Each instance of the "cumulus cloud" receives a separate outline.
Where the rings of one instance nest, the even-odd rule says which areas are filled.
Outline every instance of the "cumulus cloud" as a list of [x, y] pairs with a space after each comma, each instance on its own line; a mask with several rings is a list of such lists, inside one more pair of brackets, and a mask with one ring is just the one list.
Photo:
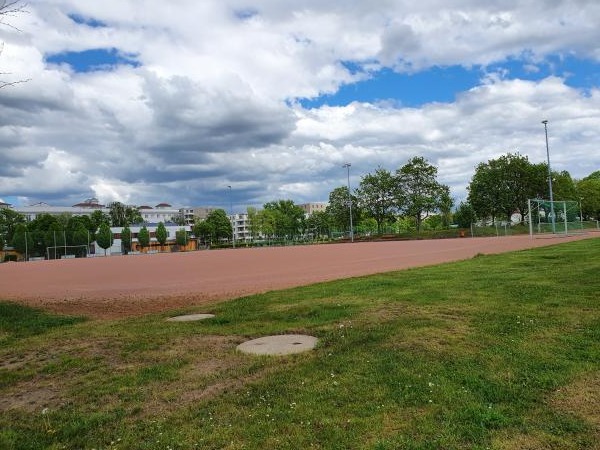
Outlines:
[[[548, 119], [553, 166], [581, 178], [600, 167], [600, 157], [593, 143], [598, 141], [599, 95], [597, 85], [585, 91], [570, 87], [562, 75], [531, 80], [511, 78], [507, 68], [486, 72], [486, 65], [519, 58], [528, 74], [538, 74], [548, 55], [600, 60], [600, 4], [592, 1], [498, 2], [427, 0], [417, 2], [380, 0], [355, 2], [305, 0], [291, 3], [272, 0], [250, 3], [241, 0], [164, 3], [137, 1], [78, 2], [73, 0], [49, 0], [28, 5], [28, 13], [12, 18], [20, 32], [0, 26], [0, 40], [6, 42], [0, 58], [1, 71], [29, 82], [0, 90], [0, 196], [25, 202], [42, 201], [69, 205], [94, 195], [104, 202], [116, 200], [139, 204], [165, 201], [177, 205], [235, 205], [238, 209], [285, 197], [299, 202], [325, 200], [332, 189], [346, 183], [342, 163], [352, 162], [352, 185], [380, 165], [394, 171], [414, 155], [423, 155], [439, 167], [440, 180], [450, 185], [456, 198], [462, 197], [476, 164], [510, 151], [528, 155], [533, 162], [545, 160], [542, 119]], [[482, 80], [451, 102], [431, 102], [410, 108], [394, 102], [350, 102], [340, 106], [301, 107], [300, 99], [317, 97], [368, 78], [383, 68], [409, 73], [453, 65], [484, 67]], [[127, 58], [99, 68], [79, 69], [65, 62], [78, 52], [102, 49]]]

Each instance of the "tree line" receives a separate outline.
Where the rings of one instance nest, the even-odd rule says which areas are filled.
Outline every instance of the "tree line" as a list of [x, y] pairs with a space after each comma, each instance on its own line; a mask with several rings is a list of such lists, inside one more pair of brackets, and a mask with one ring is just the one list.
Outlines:
[[[291, 200], [275, 200], [264, 204], [261, 210], [251, 207], [247, 209], [250, 236], [254, 239], [297, 240], [318, 236], [331, 236], [335, 233], [347, 234], [350, 228], [350, 201], [352, 206], [352, 221], [354, 229], [361, 233], [381, 234], [387, 231], [398, 232], [403, 230], [419, 232], [424, 229], [446, 229], [453, 223], [461, 227], [468, 227], [475, 222], [509, 221], [513, 214], [519, 214], [522, 221], [528, 214], [528, 198], [548, 199], [548, 167], [546, 163], [531, 163], [525, 155], [508, 153], [500, 157], [477, 165], [468, 186], [468, 198], [455, 207], [449, 187], [437, 181], [438, 169], [421, 156], [411, 158], [407, 163], [393, 172], [381, 167], [362, 176], [358, 187], [351, 191], [344, 185], [330, 191], [328, 205], [325, 211], [318, 211], [306, 217], [303, 209]], [[124, 227], [121, 238], [126, 252], [131, 250], [131, 232], [128, 225], [144, 222], [137, 208], [114, 202], [109, 205], [109, 214], [96, 210], [89, 216], [55, 216], [44, 214], [27, 223], [22, 215], [10, 209], [0, 209], [0, 249], [11, 244], [20, 251], [27, 247], [29, 254], [44, 255], [49, 246], [60, 254], [60, 246], [83, 246], [95, 241], [105, 250], [113, 244], [109, 226]], [[600, 219], [600, 169], [579, 180], [573, 179], [567, 171], [551, 172], [554, 200], [573, 200], [579, 202], [582, 220]], [[225, 210], [218, 209], [211, 212], [205, 220], [197, 222], [193, 228], [193, 233], [198, 239], [207, 244], [229, 241], [233, 238], [233, 228]], [[144, 227], [138, 235], [139, 246], [148, 246], [150, 241], [148, 230]], [[164, 225], [156, 231], [156, 238], [162, 246], [166, 240]], [[184, 242], [185, 237], [178, 233], [177, 242]]]

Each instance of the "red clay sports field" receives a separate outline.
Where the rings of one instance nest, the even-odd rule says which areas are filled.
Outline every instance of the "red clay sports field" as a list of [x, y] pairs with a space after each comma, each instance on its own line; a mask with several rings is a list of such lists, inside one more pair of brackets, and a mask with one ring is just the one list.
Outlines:
[[175, 253], [102, 257], [0, 264], [0, 297], [55, 312], [88, 316], [95, 318], [112, 318], [134, 316], [192, 306], [199, 306], [209, 301], [224, 300], [244, 295], [309, 284], [317, 282], [391, 271], [470, 258], [479, 253], [490, 254], [551, 245], [598, 236], [593, 234], [579, 236], [532, 239], [527, 236], [372, 242], [261, 248], [245, 248]]

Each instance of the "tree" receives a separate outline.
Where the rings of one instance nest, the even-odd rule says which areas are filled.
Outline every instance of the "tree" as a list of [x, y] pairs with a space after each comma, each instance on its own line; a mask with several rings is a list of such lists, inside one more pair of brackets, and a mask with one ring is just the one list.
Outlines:
[[325, 211], [328, 214], [331, 225], [339, 230], [350, 229], [350, 207], [348, 203], [350, 198], [352, 202], [352, 218], [353, 225], [359, 224], [360, 212], [359, 201], [355, 195], [350, 195], [347, 187], [345, 186], [336, 188], [330, 192], [328, 205]]
[[26, 222], [25, 216], [11, 209], [7, 208], [0, 208], [0, 241], [6, 244], [12, 242], [13, 235], [17, 225], [22, 224]]
[[269, 202], [263, 205], [264, 210], [272, 212], [270, 218], [271, 218], [274, 226], [274, 234], [280, 237], [292, 239], [303, 232], [304, 228], [305, 213], [303, 209], [295, 204], [292, 200], [280, 200]]
[[113, 227], [123, 227], [130, 224], [142, 223], [143, 220], [139, 211], [136, 207], [122, 204], [122, 203], [116, 201], [108, 204], [109, 211], [109, 215], [111, 223]]
[[176, 243], [180, 248], [186, 246], [188, 241], [188, 236], [186, 231], [184, 228], [180, 228], [182, 229], [176, 231]]
[[260, 222], [260, 217], [258, 212], [255, 207], [247, 207], [247, 212], [250, 234], [252, 239], [256, 239], [260, 235], [261, 231]]
[[130, 229], [128, 225], [127, 225], [122, 229], [121, 236], [121, 241], [122, 251], [124, 254], [128, 254], [132, 249], [132, 234]]
[[543, 198], [547, 193], [547, 164], [531, 164], [527, 158], [518, 154], [508, 154], [478, 165], [468, 188], [468, 201], [474, 209], [480, 219], [489, 218], [493, 221], [498, 218], [509, 220], [513, 213], [520, 212], [522, 219], [528, 212], [528, 200], [532, 198]]
[[138, 243], [141, 249], [148, 247], [149, 247], [150, 243], [150, 234], [146, 226], [144, 224], [140, 230], [138, 234]]
[[12, 245], [16, 251], [25, 255], [25, 259], [27, 259], [30, 252], [30, 250], [33, 246], [33, 241], [31, 233], [28, 230], [26, 224], [20, 222], [15, 228], [14, 233], [12, 239]]
[[159, 243], [161, 245], [161, 249], [162, 251], [162, 247], [165, 245], [167, 238], [168, 234], [165, 226], [163, 222], [159, 222], [156, 232], [156, 238]]
[[79, 246], [86, 246], [87, 250], [84, 250], [79, 247], [74, 251], [76, 251], [76, 255], [81, 256], [86, 256], [89, 249], [88, 245], [89, 243], [89, 232], [87, 228], [80, 222], [75, 229], [72, 234], [72, 245]]
[[306, 223], [307, 231], [313, 233], [314, 236], [318, 238], [319, 237], [325, 235], [329, 236], [330, 231], [330, 227], [331, 217], [327, 212], [323, 211], [315, 211], [306, 219]]
[[359, 207], [362, 209], [367, 216], [372, 218], [376, 221], [378, 234], [382, 233], [384, 223], [387, 221], [393, 221], [397, 207], [398, 194], [395, 177], [387, 170], [380, 167], [376, 170], [374, 174], [368, 174], [362, 177], [357, 193]]
[[96, 242], [104, 251], [106, 257], [106, 250], [113, 245], [113, 236], [110, 228], [108, 224], [102, 223], [96, 236]]
[[588, 177], [576, 182], [576, 190], [577, 200], [580, 202], [582, 214], [584, 218], [595, 218], [596, 220], [600, 220], [600, 177], [597, 178], [589, 175]]
[[66, 239], [65, 241], [66, 234], [64, 229], [60, 223], [56, 220], [50, 224], [48, 228], [45, 232], [43, 237], [45, 249], [52, 248], [52, 252], [49, 252], [48, 257], [55, 259], [60, 257], [61, 253], [59, 247], [64, 247], [66, 244]]
[[211, 223], [205, 220], [196, 223], [193, 228], [193, 232], [197, 239], [201, 239], [204, 244], [212, 243], [212, 236], [214, 235], [214, 231]]
[[553, 190], [553, 199], [558, 201], [565, 200], [576, 200], [577, 198], [576, 186], [574, 181], [568, 171], [563, 171], [559, 172], [553, 172], [552, 178]]
[[404, 213], [414, 219], [417, 231], [420, 231], [422, 221], [432, 213], [439, 210], [444, 206], [448, 213], [451, 206], [451, 201], [448, 187], [437, 182], [437, 168], [429, 163], [425, 158], [418, 156], [413, 158], [406, 164], [396, 171], [398, 199], [397, 206], [404, 211]]
[[469, 203], [461, 202], [454, 214], [454, 222], [457, 223], [460, 228], [469, 228], [476, 220], [476, 216], [475, 212], [473, 208]]
[[227, 216], [225, 210], [221, 209], [217, 209], [210, 212], [207, 217], [205, 221], [210, 228], [212, 238], [218, 241], [222, 239], [231, 239], [233, 231], [231, 222]]

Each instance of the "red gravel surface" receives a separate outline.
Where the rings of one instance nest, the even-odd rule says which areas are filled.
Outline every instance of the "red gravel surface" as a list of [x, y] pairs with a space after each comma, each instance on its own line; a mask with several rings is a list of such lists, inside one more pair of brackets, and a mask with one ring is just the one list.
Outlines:
[[317, 282], [404, 269], [470, 258], [479, 253], [490, 254], [550, 245], [593, 237], [589, 234], [584, 236], [531, 239], [527, 236], [409, 241], [393, 241], [262, 248], [245, 248], [161, 254], [118, 256], [0, 264], [0, 298], [14, 301], [56, 312], [100, 318], [115, 318], [141, 315], [191, 306], [198, 306], [217, 300], [225, 300], [244, 295], [309, 284]]

